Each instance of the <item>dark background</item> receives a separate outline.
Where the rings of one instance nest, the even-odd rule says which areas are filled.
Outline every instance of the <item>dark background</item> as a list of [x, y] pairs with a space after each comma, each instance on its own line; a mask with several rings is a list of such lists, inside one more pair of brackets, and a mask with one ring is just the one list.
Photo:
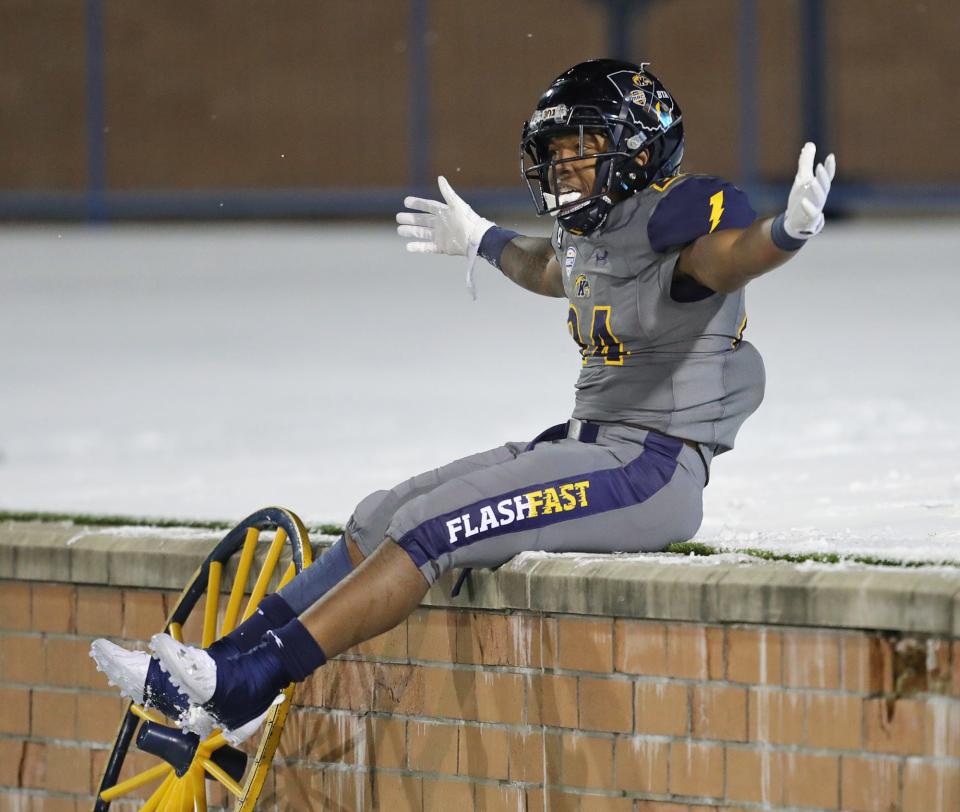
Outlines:
[[960, 210], [958, 39], [960, 4], [941, 0], [484, 0], [352, 0], [0, 0], [0, 216], [24, 218], [209, 217], [366, 214], [393, 211], [400, 193], [429, 189], [441, 171], [476, 204], [499, 210], [529, 207], [518, 173], [518, 136], [539, 94], [559, 71], [582, 59], [612, 54], [649, 62], [683, 106], [688, 145], [684, 170], [724, 174], [748, 188], [761, 206], [782, 198], [805, 138], [837, 153], [842, 179], [831, 202], [848, 212]]

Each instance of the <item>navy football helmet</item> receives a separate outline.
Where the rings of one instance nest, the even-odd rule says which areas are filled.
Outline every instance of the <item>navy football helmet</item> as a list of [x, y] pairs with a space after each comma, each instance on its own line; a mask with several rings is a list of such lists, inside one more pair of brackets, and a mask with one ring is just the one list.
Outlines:
[[[677, 173], [683, 156], [684, 139], [681, 112], [677, 102], [657, 78], [642, 66], [620, 60], [598, 59], [577, 64], [556, 78], [541, 97], [532, 116], [523, 126], [521, 146], [521, 172], [529, 187], [538, 213], [555, 215], [566, 230], [579, 235], [591, 233], [604, 223], [612, 206], [658, 180]], [[596, 175], [592, 192], [585, 197], [575, 192], [562, 193], [557, 173], [558, 165], [581, 160], [595, 158]], [[579, 135], [579, 156], [559, 158], [551, 154], [551, 141], [556, 137], [571, 134]], [[600, 152], [584, 155], [584, 136], [587, 132], [604, 136], [605, 146]], [[645, 149], [649, 156], [645, 165], [639, 165], [635, 159]]]

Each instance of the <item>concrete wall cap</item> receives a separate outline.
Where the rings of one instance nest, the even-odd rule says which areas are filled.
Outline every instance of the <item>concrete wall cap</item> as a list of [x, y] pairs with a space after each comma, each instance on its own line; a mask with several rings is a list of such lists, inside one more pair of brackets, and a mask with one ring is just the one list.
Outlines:
[[[435, 585], [423, 602], [428, 605], [497, 610], [523, 610], [616, 617], [698, 622], [766, 624], [885, 630], [960, 636], [960, 569], [945, 567], [910, 568], [771, 562], [736, 554], [701, 557], [658, 554], [553, 554], [530, 552], [519, 555], [496, 571], [473, 571], [459, 597], [449, 597], [455, 574], [450, 572]], [[220, 537], [220, 532], [190, 528], [84, 527], [69, 523], [0, 522], [0, 578], [181, 590]]]

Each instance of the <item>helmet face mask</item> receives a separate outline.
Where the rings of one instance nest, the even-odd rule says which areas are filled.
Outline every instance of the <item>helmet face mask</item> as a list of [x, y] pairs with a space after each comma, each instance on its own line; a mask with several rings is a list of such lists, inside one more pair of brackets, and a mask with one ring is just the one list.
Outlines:
[[[523, 175], [528, 184], [539, 215], [547, 214], [557, 217], [570, 231], [578, 232], [586, 210], [596, 208], [592, 204], [599, 202], [609, 207], [620, 198], [616, 188], [618, 177], [644, 171], [636, 160], [643, 147], [631, 150], [612, 150], [614, 135], [610, 127], [593, 127], [582, 124], [573, 128], [550, 128], [548, 134], [526, 139], [523, 146]], [[565, 178], [574, 168], [584, 166], [593, 162], [594, 179], [592, 188], [587, 194], [574, 190]], [[565, 135], [577, 137], [578, 147], [575, 154], [568, 157], [557, 157], [554, 142]], [[603, 147], [598, 150], [589, 150], [586, 143], [590, 134], [603, 140]]]
[[[561, 211], [569, 213], [573, 210], [582, 208], [597, 190], [596, 173], [598, 168], [602, 170], [604, 160], [612, 155], [608, 149], [609, 140], [605, 132], [594, 130], [588, 131], [582, 125], [578, 131], [570, 131], [566, 136], [556, 135], [549, 140], [541, 153], [546, 153], [547, 158], [545, 162], [531, 166], [525, 172], [527, 180], [536, 179], [540, 182], [544, 202], [547, 207], [545, 213], [555, 215]], [[594, 179], [586, 201], [582, 190], [576, 190], [573, 186], [585, 184], [573, 182], [571, 178], [581, 175], [588, 169], [594, 173]], [[574, 155], [569, 155], [572, 144], [576, 144]], [[557, 142], [566, 144], [562, 151]], [[567, 157], [560, 157], [564, 152], [568, 153]], [[591, 147], [586, 146], [589, 139]]]
[[[575, 66], [557, 78], [543, 95], [529, 121], [524, 124], [521, 145], [521, 170], [539, 214], [555, 215], [564, 228], [574, 234], [587, 234], [604, 224], [612, 206], [644, 188], [653, 180], [677, 172], [683, 151], [683, 133], [679, 108], [657, 79], [634, 64], [611, 60], [595, 60]], [[571, 164], [594, 161], [595, 180], [588, 194], [565, 187], [564, 177], [571, 175]], [[556, 156], [555, 141], [565, 137], [568, 144], [575, 139], [579, 147], [574, 155]], [[585, 135], [601, 136], [604, 142], [602, 150], [585, 150]], [[645, 161], [638, 162], [638, 156], [645, 151]]]

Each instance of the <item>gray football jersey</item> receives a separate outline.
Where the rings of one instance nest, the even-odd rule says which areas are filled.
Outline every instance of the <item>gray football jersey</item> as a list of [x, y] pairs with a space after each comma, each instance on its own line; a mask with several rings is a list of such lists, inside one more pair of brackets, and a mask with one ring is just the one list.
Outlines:
[[574, 417], [587, 420], [626, 422], [706, 445], [714, 455], [731, 449], [740, 426], [762, 401], [765, 381], [763, 362], [757, 350], [742, 338], [747, 321], [743, 289], [730, 294], [712, 293], [696, 285], [682, 297], [673, 289], [673, 273], [681, 248], [703, 234], [723, 228], [746, 227], [756, 216], [738, 188], [713, 177], [682, 175], [651, 186], [613, 207], [604, 226], [588, 236], [576, 236], [558, 227], [553, 238], [569, 302], [568, 327], [580, 347], [584, 363], [576, 387]]

